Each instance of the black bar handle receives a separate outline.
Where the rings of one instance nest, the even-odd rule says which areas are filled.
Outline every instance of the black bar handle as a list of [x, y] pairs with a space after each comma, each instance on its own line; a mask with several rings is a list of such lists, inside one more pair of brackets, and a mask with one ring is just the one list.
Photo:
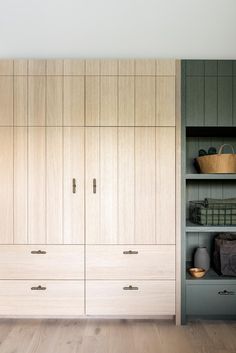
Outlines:
[[134, 251], [131, 250], [127, 251], [123, 251], [123, 254], [126, 254], [124, 255], [128, 254], [129, 255], [138, 254], [138, 251]]
[[31, 290], [35, 291], [39, 291], [46, 290], [46, 287], [44, 287], [40, 285], [39, 286], [33, 287], [31, 287]]
[[43, 254], [46, 254], [46, 251], [38, 250], [36, 251], [31, 251], [31, 254], [41, 254], [39, 255]]
[[93, 193], [96, 194], [97, 185], [96, 182], [96, 178], [94, 178], [93, 181]]
[[222, 290], [224, 291], [219, 291], [218, 294], [221, 295], [235, 295], [235, 293], [236, 292], [232, 291]]
[[130, 285], [126, 287], [123, 287], [123, 290], [139, 290], [139, 288], [131, 285]]

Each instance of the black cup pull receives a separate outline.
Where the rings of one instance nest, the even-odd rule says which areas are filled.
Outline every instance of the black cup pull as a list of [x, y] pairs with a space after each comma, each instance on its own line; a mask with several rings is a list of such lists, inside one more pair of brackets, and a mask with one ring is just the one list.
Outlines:
[[231, 291], [223, 290], [224, 291], [219, 291], [218, 294], [221, 295], [225, 295], [226, 296], [231, 295], [235, 295], [235, 292]]
[[139, 288], [131, 285], [125, 287], [123, 287], [123, 290], [139, 290]]
[[42, 291], [46, 290], [46, 287], [44, 287], [40, 285], [39, 286], [33, 287], [31, 287], [31, 290], [34, 291]]

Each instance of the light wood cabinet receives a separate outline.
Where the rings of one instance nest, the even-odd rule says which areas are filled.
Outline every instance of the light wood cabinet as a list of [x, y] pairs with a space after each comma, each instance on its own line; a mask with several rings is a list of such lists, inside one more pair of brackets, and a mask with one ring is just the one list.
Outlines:
[[175, 315], [175, 281], [140, 281], [136, 280], [132, 281], [127, 280], [117, 281], [92, 281], [88, 280], [86, 283], [86, 313], [89, 315], [119, 315], [123, 316], [134, 315], [146, 315], [150, 316], [155, 315]]
[[0, 127], [0, 151], [1, 155], [0, 162], [0, 213], [1, 217], [0, 226], [0, 235], [2, 244], [13, 244], [13, 127]]
[[84, 279], [84, 247], [81, 245], [44, 245], [0, 245], [0, 278], [3, 279], [26, 280], [34, 278], [35, 279], [43, 279], [56, 280], [64, 279], [69, 280]]
[[64, 244], [84, 244], [84, 178], [84, 128], [68, 128], [70, 127], [64, 129], [64, 153], [63, 157], [64, 165], [64, 174], [63, 178], [64, 182], [63, 191], [64, 211]]
[[0, 314], [3, 316], [11, 316], [15, 317], [20, 316], [32, 316], [30, 317], [39, 316], [68, 316], [77, 316], [84, 315], [84, 285], [83, 281], [59, 281], [55, 280], [51, 281], [45, 280], [26, 280], [28, 281], [20, 280], [11, 280], [13, 281], [0, 280]]
[[147, 280], [160, 279], [164, 280], [171, 279], [175, 280], [175, 247], [172, 245], [155, 245], [157, 246], [149, 245], [115, 245], [117, 246], [109, 245], [86, 245], [86, 277], [90, 280], [117, 280], [121, 279], [134, 280], [143, 279]]
[[[174, 225], [175, 211], [175, 128], [152, 128], [148, 127], [126, 128], [102, 127], [104, 128], [86, 128], [86, 240], [88, 244], [175, 244], [175, 229]], [[94, 182], [96, 183], [96, 191], [93, 187]], [[167, 174], [171, 178], [166, 178]]]
[[13, 77], [11, 76], [0, 76], [0, 126], [13, 126]]
[[0, 232], [0, 315], [68, 315], [175, 315], [175, 297], [176, 189], [175, 163], [176, 149], [176, 83], [175, 60], [140, 59], [120, 60], [86, 60], [66, 59], [62, 60], [0, 60]]

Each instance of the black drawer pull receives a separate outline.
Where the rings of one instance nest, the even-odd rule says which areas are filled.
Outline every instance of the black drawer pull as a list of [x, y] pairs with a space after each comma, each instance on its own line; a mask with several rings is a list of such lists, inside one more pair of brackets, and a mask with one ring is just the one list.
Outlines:
[[37, 291], [46, 290], [46, 287], [44, 287], [40, 285], [36, 287], [31, 287], [31, 290]]
[[130, 285], [126, 287], [123, 287], [123, 290], [139, 290], [139, 288], [137, 287], [135, 287], [131, 285]]
[[138, 254], [138, 251], [134, 251], [130, 250], [128, 251], [123, 251], [123, 254], [130, 254], [130, 255], [134, 254]]
[[31, 254], [46, 254], [46, 251], [38, 250], [36, 251], [31, 251]]
[[219, 291], [218, 294], [221, 295], [235, 295], [235, 293], [236, 292], [232, 291], [222, 290], [224, 291]]

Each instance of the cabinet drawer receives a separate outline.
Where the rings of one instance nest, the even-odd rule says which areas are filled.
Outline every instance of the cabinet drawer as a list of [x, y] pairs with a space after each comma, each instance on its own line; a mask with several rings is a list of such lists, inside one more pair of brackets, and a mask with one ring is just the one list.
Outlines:
[[12, 316], [37, 315], [80, 315], [84, 315], [84, 285], [83, 281], [18, 281], [13, 281], [0, 281], [0, 315], [14, 315]]
[[75, 245], [30, 245], [0, 245], [0, 279], [84, 279], [84, 247]]
[[89, 315], [175, 315], [175, 281], [87, 281], [86, 296], [87, 294], [86, 307], [86, 314]]
[[88, 279], [166, 279], [175, 279], [175, 245], [167, 245], [135, 246], [111, 245], [98, 246], [88, 245], [86, 248], [86, 271]]
[[222, 284], [206, 284], [202, 285], [187, 285], [187, 305], [187, 314], [190, 315], [236, 315], [236, 285], [230, 284], [226, 285]]

